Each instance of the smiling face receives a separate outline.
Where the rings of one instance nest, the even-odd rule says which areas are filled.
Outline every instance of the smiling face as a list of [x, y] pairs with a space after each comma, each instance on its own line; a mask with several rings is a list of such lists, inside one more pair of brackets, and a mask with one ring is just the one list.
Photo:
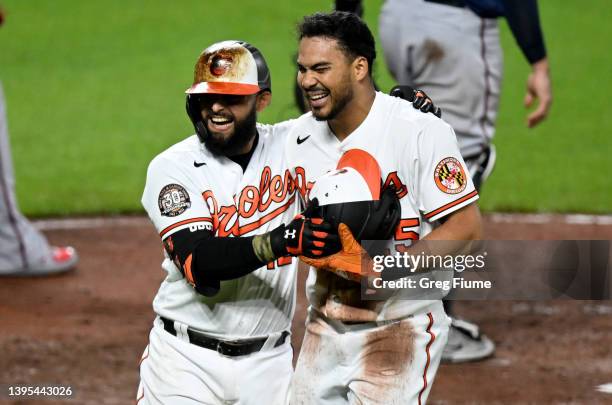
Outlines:
[[354, 91], [354, 79], [352, 74], [353, 62], [339, 46], [337, 40], [332, 38], [318, 36], [316, 37], [306, 37], [302, 38], [299, 45], [297, 82], [303, 91], [314, 117], [318, 120], [331, 120], [344, 110], [347, 104], [352, 100]]
[[233, 95], [207, 94], [198, 96], [203, 120], [208, 130], [208, 136], [204, 143], [215, 153], [231, 156], [248, 152], [248, 146], [256, 133], [256, 118], [258, 98], [260, 95], [237, 96]]

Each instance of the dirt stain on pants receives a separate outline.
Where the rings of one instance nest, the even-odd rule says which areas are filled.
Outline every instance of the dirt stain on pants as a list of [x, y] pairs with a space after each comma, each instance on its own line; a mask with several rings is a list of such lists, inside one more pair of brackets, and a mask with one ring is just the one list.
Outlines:
[[402, 399], [396, 395], [403, 392], [406, 385], [416, 383], [410, 381], [407, 372], [414, 359], [414, 350], [415, 332], [409, 321], [400, 321], [371, 332], [367, 335], [360, 362], [362, 366], [361, 372], [349, 386], [354, 396], [352, 403], [377, 404], [386, 404], [401, 403]]

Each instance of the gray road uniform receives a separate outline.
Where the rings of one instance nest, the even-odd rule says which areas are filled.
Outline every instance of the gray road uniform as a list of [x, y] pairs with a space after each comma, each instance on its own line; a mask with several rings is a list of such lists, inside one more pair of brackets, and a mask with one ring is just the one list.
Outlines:
[[477, 185], [487, 176], [476, 171], [491, 171], [494, 163], [494, 154], [491, 150], [499, 104], [503, 67], [503, 58], [497, 17], [505, 17], [528, 62], [533, 63], [546, 56], [535, 0], [521, 2], [506, 0], [387, 0], [382, 8], [379, 21], [381, 42], [388, 67], [397, 82], [425, 90], [443, 110], [445, 120], [451, 124], [457, 135], [461, 152]]

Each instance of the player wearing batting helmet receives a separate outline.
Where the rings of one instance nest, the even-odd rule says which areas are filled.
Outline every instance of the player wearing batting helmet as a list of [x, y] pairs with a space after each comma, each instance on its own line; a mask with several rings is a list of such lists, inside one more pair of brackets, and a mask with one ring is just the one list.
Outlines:
[[248, 404], [285, 404], [292, 373], [292, 352], [288, 338], [295, 301], [296, 254], [317, 257], [339, 250], [338, 237], [328, 223], [314, 219], [297, 216], [293, 181], [282, 153], [291, 122], [270, 125], [256, 124], [257, 113], [265, 108], [271, 101], [271, 77], [266, 61], [258, 49], [243, 41], [225, 41], [209, 46], [197, 59], [193, 85], [187, 89], [187, 112], [197, 132], [158, 155], [149, 166], [142, 201], [165, 246], [165, 259], [161, 266], [167, 274], [152, 304], [157, 315], [141, 365], [141, 380], [138, 392], [139, 404], [191, 404], [237, 402]]

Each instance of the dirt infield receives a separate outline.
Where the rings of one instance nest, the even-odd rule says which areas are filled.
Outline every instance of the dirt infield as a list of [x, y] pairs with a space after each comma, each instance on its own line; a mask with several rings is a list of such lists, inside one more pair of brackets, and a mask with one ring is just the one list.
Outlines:
[[[0, 389], [0, 404], [128, 404], [134, 402], [138, 378], [138, 362], [147, 342], [153, 315], [151, 303], [163, 275], [160, 265], [161, 247], [153, 228], [143, 220], [135, 220], [121, 226], [45, 231], [54, 244], [71, 244], [77, 248], [82, 259], [77, 271], [61, 276], [38, 279], [0, 278]], [[529, 302], [504, 301], [500, 302], [461, 302], [456, 305], [459, 314], [478, 323], [497, 344], [498, 349], [494, 358], [480, 363], [441, 366], [429, 400], [431, 404], [548, 403], [581, 404], [612, 403], [612, 394], [597, 393], [595, 386], [612, 382], [612, 301], [551, 301]], [[485, 237], [495, 239], [612, 239], [612, 225], [568, 224], [559, 217], [538, 224], [536, 220], [528, 223], [487, 217], [485, 228]], [[69, 400], [16, 400], [7, 398], [6, 387], [11, 384], [52, 384], [72, 386], [76, 396]], [[303, 325], [305, 303], [301, 293], [294, 325]], [[294, 344], [299, 345], [304, 328], [294, 326]]]

